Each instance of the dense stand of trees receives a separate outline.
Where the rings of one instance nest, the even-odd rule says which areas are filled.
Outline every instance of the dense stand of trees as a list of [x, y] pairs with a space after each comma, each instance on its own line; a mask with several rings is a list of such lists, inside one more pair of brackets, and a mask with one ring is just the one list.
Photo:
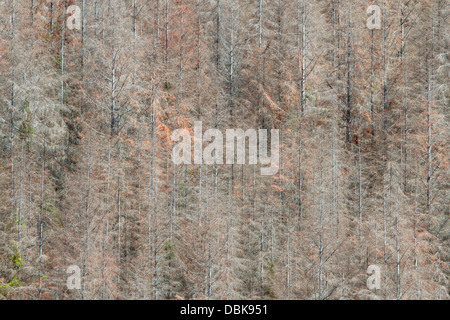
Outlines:
[[[449, 199], [448, 192], [449, 91], [448, 2], [444, 0], [317, 0], [0, 0], [0, 299], [378, 299], [449, 299]], [[276, 176], [261, 176], [258, 165], [175, 165], [171, 160], [171, 133], [180, 127], [193, 131], [194, 121], [202, 121], [204, 128], [280, 129], [280, 166]], [[373, 3], [382, 9], [381, 29], [368, 30], [366, 8]], [[381, 267], [381, 290], [368, 290], [366, 270], [371, 264]], [[68, 266], [79, 265], [81, 272], [81, 290], [67, 290]], [[71, 4], [80, 7], [80, 29], [67, 27]]]

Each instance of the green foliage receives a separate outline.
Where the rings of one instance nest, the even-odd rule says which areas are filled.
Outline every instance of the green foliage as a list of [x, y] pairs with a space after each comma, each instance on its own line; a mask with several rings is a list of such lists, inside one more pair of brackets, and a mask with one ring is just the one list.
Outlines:
[[15, 224], [18, 225], [23, 226], [21, 227], [26, 227], [27, 225], [25, 220], [20, 220], [20, 222], [18, 218], [16, 219], [15, 220]]
[[35, 133], [35, 129], [33, 127], [31, 123], [31, 117], [30, 102], [28, 98], [23, 102], [22, 108], [25, 114], [25, 119], [22, 124], [19, 130], [19, 134], [22, 139], [28, 139]]
[[35, 132], [34, 128], [32, 126], [29, 121], [25, 120], [19, 130], [19, 134], [22, 139], [27, 139], [31, 137]]
[[164, 85], [164, 87], [166, 91], [170, 91], [173, 87], [171, 83], [167, 81], [166, 81]]
[[58, 219], [60, 219], [60, 213], [59, 211], [52, 200], [48, 199], [44, 200], [44, 211], [48, 212], [49, 213], [54, 217]]
[[264, 287], [264, 296], [267, 297], [271, 298], [275, 298], [275, 295], [273, 290], [272, 287], [268, 286]]
[[12, 243], [12, 245], [14, 248], [14, 254], [13, 254], [9, 256], [13, 263], [19, 268], [23, 265], [23, 263], [18, 246], [16, 243]]
[[23, 262], [21, 257], [19, 253], [17, 251], [15, 254], [11, 255], [11, 259], [14, 264], [19, 268], [23, 265]]
[[22, 282], [15, 278], [17, 277], [15, 275], [12, 280], [8, 283], [0, 285], [0, 289], [15, 288], [20, 287], [22, 286]]
[[271, 275], [274, 275], [275, 269], [275, 267], [273, 263], [269, 262], [268, 263], [268, 268]]
[[49, 199], [45, 199], [43, 205], [43, 210], [52, 216], [61, 227], [63, 227], [63, 223], [60, 212], [53, 200]]
[[174, 258], [175, 256], [175, 252], [174, 247], [175, 249], [175, 244], [169, 240], [167, 240], [165, 244], [166, 258], [166, 259], [170, 260]]
[[10, 288], [15, 288], [20, 287], [22, 286], [22, 282], [18, 279], [18, 273], [20, 270], [21, 266], [23, 266], [23, 262], [22, 257], [19, 251], [17, 244], [13, 243], [14, 251], [14, 253], [9, 256], [9, 257], [11, 261], [14, 265], [15, 266], [15, 270], [13, 275], [11, 281], [5, 284], [1, 284], [0, 287], [0, 293], [4, 296], [6, 296], [8, 292], [7, 289]]
[[187, 190], [187, 187], [185, 183], [182, 182], [178, 184], [178, 188], [179, 192], [184, 194]]
[[58, 70], [59, 69], [61, 69], [62, 64], [62, 60], [60, 55], [58, 55], [55, 57], [55, 61], [57, 65]]
[[30, 100], [29, 102], [28, 98], [24, 100], [22, 107], [25, 112], [26, 112], [27, 116], [29, 116], [30, 112], [31, 114], [30, 105]]

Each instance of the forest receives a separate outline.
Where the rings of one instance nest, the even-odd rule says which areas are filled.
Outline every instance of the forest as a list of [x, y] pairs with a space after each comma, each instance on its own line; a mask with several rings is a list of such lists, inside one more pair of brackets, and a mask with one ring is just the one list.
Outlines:
[[[448, 17], [449, 2], [442, 0], [0, 0], [0, 300], [446, 300], [450, 299], [449, 120], [449, 87], [450, 61]], [[224, 137], [230, 129], [245, 131], [243, 153], [236, 155], [215, 150], [207, 162], [208, 130]], [[175, 134], [181, 130], [193, 138], [186, 162], [173, 161]], [[268, 174], [262, 174], [272, 163], [258, 154], [262, 150], [278, 159]], [[368, 279], [377, 270], [380, 276], [377, 287], [370, 286]]]

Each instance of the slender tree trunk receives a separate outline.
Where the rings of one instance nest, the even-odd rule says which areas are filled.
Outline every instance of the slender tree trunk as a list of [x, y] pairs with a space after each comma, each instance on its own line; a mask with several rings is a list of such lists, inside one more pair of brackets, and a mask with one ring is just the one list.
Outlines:
[[46, 158], [46, 138], [44, 135], [43, 142], [44, 148], [42, 158], [41, 184], [40, 206], [39, 223], [38, 227], [39, 239], [39, 264], [38, 275], [39, 283], [38, 294], [40, 300], [42, 297], [42, 279], [43, 281], [42, 272], [42, 267], [43, 245], [43, 230], [44, 206], [45, 199], [44, 190], [45, 180]]
[[91, 175], [91, 132], [89, 132], [88, 153], [88, 160], [86, 177], [87, 183], [85, 199], [85, 212], [84, 216], [85, 222], [85, 234], [83, 250], [83, 254], [82, 277], [82, 289], [81, 287], [82, 300], [86, 300], [86, 279], [88, 272], [88, 264], [87, 264], [89, 252], [89, 243], [88, 243], [90, 235], [90, 209]]
[[349, 18], [347, 36], [347, 84], [346, 88], [347, 92], [346, 99], [346, 117], [345, 115], [346, 123], [346, 139], [347, 143], [351, 144], [351, 132], [352, 118], [351, 111], [352, 113], [351, 96], [351, 3], [349, 6]]

